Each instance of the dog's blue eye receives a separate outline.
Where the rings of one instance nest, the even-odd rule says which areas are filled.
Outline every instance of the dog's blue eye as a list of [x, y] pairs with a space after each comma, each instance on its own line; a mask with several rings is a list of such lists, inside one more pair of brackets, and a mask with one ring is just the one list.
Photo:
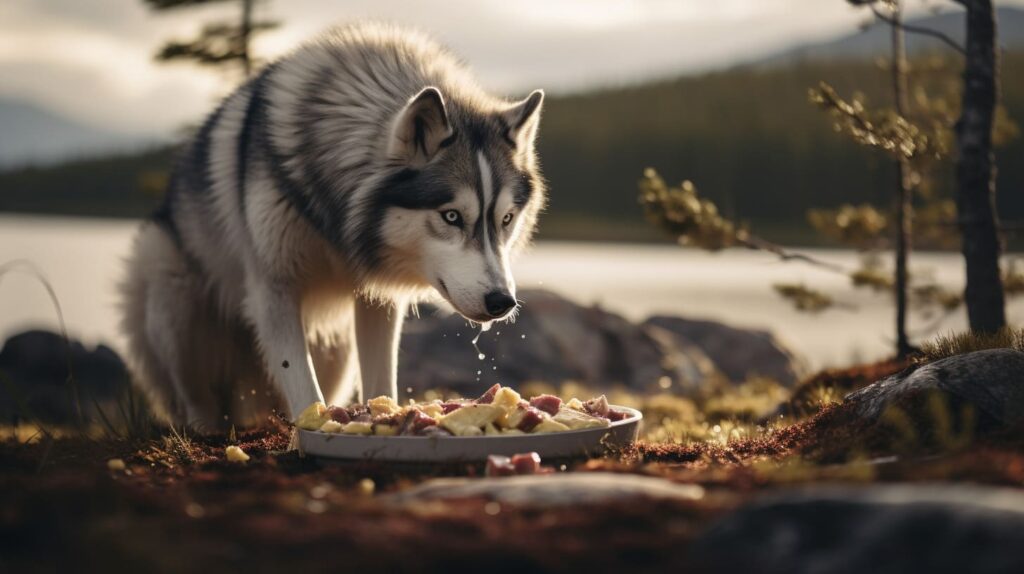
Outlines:
[[513, 213], [509, 212], [503, 217], [502, 221], [502, 225], [504, 226], [508, 226], [512, 221], [514, 216]]
[[442, 217], [445, 222], [451, 225], [461, 227], [462, 225], [462, 217], [460, 213], [456, 210], [448, 210], [441, 212]]

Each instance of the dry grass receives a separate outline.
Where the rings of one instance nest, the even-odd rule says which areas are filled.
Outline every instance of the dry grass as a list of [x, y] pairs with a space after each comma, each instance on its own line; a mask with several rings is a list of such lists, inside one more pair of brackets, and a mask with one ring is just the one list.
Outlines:
[[953, 333], [939, 336], [921, 346], [921, 355], [918, 362], [926, 363], [956, 355], [983, 350], [1007, 348], [1024, 352], [1024, 329], [1006, 327], [999, 331], [991, 334], [967, 332], [961, 333]]

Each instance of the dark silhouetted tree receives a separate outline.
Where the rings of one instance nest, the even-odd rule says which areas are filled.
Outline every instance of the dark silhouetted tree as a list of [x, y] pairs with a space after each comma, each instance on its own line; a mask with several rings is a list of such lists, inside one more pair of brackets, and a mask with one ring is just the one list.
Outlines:
[[246, 78], [253, 72], [254, 60], [251, 51], [252, 36], [277, 27], [279, 22], [254, 19], [253, 11], [258, 0], [143, 0], [155, 10], [168, 10], [231, 2], [240, 4], [240, 16], [238, 22], [215, 22], [204, 25], [198, 36], [189, 40], [173, 40], [165, 44], [155, 56], [159, 61], [189, 60], [203, 65], [216, 66], [228, 65], [238, 62]]
[[1005, 298], [999, 265], [1001, 246], [995, 205], [996, 173], [992, 136], [999, 89], [996, 19], [991, 0], [955, 0], [966, 8], [966, 59], [964, 69], [961, 114], [956, 126], [957, 152], [957, 188], [956, 201], [966, 267], [965, 298], [971, 330], [977, 332], [995, 332], [1005, 326]]

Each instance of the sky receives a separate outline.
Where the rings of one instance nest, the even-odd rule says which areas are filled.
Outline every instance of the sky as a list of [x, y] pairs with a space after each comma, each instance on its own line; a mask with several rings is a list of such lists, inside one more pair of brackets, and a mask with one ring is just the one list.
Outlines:
[[[282, 20], [283, 26], [260, 37], [253, 48], [259, 57], [274, 58], [331, 26], [359, 19], [376, 19], [412, 25], [430, 32], [461, 55], [470, 65], [484, 86], [508, 96], [522, 95], [537, 87], [560, 93], [712, 69], [774, 53], [784, 48], [855, 31], [866, 14], [839, 0], [517, 0], [265, 0], [257, 15]], [[26, 99], [85, 123], [140, 135], [165, 134], [200, 117], [230, 89], [234, 80], [224, 73], [183, 64], [158, 64], [152, 55], [167, 38], [192, 36], [204, 22], [236, 14], [234, 3], [154, 13], [140, 0], [1, 0], [0, 5], [0, 96]], [[922, 10], [941, 1], [911, 0], [912, 9]], [[1000, 4], [1024, 4], [1024, 0], [1008, 0]]]

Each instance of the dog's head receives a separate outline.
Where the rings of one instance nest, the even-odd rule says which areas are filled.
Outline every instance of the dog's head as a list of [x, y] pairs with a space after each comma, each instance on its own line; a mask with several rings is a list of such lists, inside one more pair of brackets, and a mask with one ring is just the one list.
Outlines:
[[428, 86], [411, 99], [392, 121], [386, 153], [396, 172], [382, 187], [384, 206], [380, 231], [382, 264], [393, 268], [387, 271], [409, 277], [419, 284], [432, 286], [461, 314], [471, 320], [482, 322], [507, 318], [516, 307], [516, 286], [510, 270], [510, 256], [530, 240], [545, 195], [535, 156], [534, 145], [544, 93], [537, 90], [520, 102], [508, 104], [470, 104], [447, 101], [441, 90]]

